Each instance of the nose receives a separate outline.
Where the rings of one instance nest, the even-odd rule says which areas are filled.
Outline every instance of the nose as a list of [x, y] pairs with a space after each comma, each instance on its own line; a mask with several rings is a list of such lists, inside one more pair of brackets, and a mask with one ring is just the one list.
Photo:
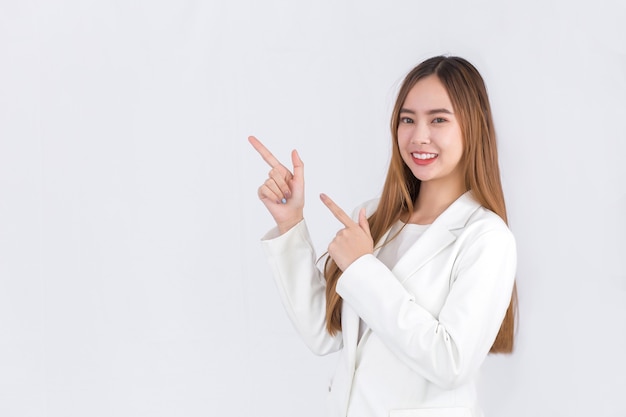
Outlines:
[[428, 128], [424, 126], [421, 126], [421, 124], [417, 124], [414, 129], [411, 138], [411, 144], [430, 144], [430, 132]]

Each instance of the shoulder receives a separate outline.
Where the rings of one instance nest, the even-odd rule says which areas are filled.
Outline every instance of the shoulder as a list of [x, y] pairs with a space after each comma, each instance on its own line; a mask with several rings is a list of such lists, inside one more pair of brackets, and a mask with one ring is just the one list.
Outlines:
[[[456, 253], [456, 258], [455, 262], [459, 268], [479, 267], [484, 270], [496, 270], [500, 268], [508, 268], [508, 270], [514, 271], [517, 260], [517, 247], [515, 237], [503, 219], [498, 214], [477, 203], [460, 227], [449, 231], [456, 236], [454, 246]], [[510, 274], [514, 277], [514, 272]]]
[[495, 244], [508, 246], [509, 245], [515, 246], [515, 239], [511, 230], [501, 217], [492, 211], [480, 205], [469, 217], [461, 235], [468, 239], [478, 239], [491, 241]]
[[460, 237], [462, 236], [468, 238], [475, 237], [486, 234], [493, 237], [497, 240], [513, 240], [513, 235], [509, 228], [502, 218], [494, 212], [483, 206], [474, 199], [471, 192], [468, 192], [462, 196], [441, 216], [443, 221], [448, 226], [450, 231]]

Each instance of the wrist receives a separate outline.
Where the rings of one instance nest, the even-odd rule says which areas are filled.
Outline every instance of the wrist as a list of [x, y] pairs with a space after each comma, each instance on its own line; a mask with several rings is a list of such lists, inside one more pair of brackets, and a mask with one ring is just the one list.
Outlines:
[[292, 219], [288, 221], [281, 222], [277, 222], [277, 226], [278, 230], [281, 235], [285, 233], [291, 229], [299, 223], [304, 219], [303, 217], [299, 217], [299, 218]]

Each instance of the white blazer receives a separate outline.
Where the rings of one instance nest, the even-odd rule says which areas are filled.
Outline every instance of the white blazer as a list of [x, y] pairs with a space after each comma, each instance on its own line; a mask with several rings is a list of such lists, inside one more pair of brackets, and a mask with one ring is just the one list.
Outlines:
[[[282, 301], [292, 322], [307, 345], [314, 353], [322, 355], [341, 350], [339, 362], [329, 389], [329, 415], [357, 417], [473, 417], [483, 415], [476, 402], [474, 382], [478, 370], [492, 345], [510, 301], [516, 268], [516, 251], [514, 237], [499, 216], [479, 205], [468, 191], [445, 210], [399, 260], [392, 271], [376, 258], [377, 253], [360, 257], [345, 270], [337, 283], [337, 291], [343, 299], [342, 332], [330, 337], [325, 327], [325, 279], [316, 264], [316, 255], [304, 220], [281, 236], [275, 228], [263, 238], [262, 244], [274, 274]], [[358, 342], [359, 317], [368, 325], [368, 329]], [[377, 201], [365, 204], [368, 216], [376, 209]], [[388, 231], [379, 242], [386, 241]]]

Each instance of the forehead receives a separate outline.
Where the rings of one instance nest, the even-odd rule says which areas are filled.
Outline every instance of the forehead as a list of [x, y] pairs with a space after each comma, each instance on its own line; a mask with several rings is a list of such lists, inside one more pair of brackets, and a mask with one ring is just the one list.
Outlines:
[[444, 108], [453, 111], [451, 102], [447, 92], [444, 86], [436, 75], [430, 75], [417, 82], [410, 90], [403, 104], [403, 108], [415, 111], [427, 111], [433, 109], [439, 109]]

